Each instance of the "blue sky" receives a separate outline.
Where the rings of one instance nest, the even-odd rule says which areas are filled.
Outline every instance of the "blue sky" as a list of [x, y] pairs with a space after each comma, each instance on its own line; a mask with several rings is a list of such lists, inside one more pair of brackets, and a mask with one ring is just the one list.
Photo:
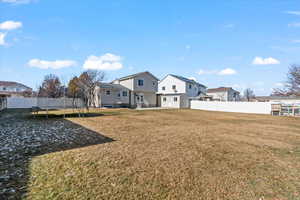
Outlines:
[[88, 0], [83, 1], [65, 0], [0, 0], [0, 80], [17, 81], [36, 88], [46, 74], [54, 73], [66, 81], [86, 69], [98, 69], [105, 70], [108, 81], [118, 77], [146, 70], [161, 78], [170, 73], [194, 78], [201, 83], [210, 87], [231, 86], [241, 91], [247, 87], [254, 88], [256, 95], [267, 95], [271, 93], [271, 88], [278, 87], [285, 81], [289, 65], [300, 62], [300, 0], [229, 0], [225, 1], [213, 0], [193, 0], [185, 1], [163, 0], [122, 0], [110, 1]]

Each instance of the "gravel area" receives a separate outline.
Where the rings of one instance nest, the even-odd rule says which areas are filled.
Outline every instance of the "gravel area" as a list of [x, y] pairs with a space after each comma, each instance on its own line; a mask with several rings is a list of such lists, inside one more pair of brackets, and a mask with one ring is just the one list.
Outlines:
[[27, 113], [8, 113], [0, 115], [0, 199], [21, 199], [26, 193], [28, 177], [28, 165], [32, 157], [48, 153], [64, 150], [76, 148], [113, 141], [112, 139], [105, 137], [100, 134], [73, 123], [67, 120], [61, 119], [37, 119], [31, 118]]

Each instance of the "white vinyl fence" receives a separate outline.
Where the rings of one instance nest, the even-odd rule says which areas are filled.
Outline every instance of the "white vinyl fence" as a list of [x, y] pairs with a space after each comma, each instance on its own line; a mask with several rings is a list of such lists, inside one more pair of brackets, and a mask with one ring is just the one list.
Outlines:
[[54, 109], [73, 108], [73, 106], [74, 106], [79, 108], [84, 107], [84, 102], [80, 99], [64, 98], [34, 98], [14, 97], [10, 97], [8, 98], [7, 99], [7, 108], [11, 109], [16, 108], [27, 108], [38, 107], [44, 109]]
[[271, 114], [271, 102], [224, 102], [206, 101], [192, 100], [191, 103], [191, 109], [197, 109], [211, 111], [235, 112], [242, 113], [266, 114]]

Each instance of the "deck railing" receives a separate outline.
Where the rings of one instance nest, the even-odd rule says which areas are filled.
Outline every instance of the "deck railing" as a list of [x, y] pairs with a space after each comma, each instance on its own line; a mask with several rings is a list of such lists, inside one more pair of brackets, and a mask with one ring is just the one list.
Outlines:
[[272, 115], [287, 116], [300, 116], [300, 104], [283, 104], [277, 103], [279, 104], [272, 104], [272, 109], [271, 113]]

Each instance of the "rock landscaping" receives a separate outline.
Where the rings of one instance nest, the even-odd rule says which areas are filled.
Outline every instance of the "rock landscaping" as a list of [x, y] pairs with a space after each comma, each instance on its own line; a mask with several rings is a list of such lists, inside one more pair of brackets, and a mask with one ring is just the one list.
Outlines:
[[28, 177], [28, 165], [32, 157], [48, 153], [75, 148], [112, 141], [112, 140], [81, 126], [60, 118], [52, 119], [34, 119], [27, 113], [6, 113], [1, 115], [0, 120], [0, 199], [19, 199], [23, 197], [26, 192], [26, 188]]

